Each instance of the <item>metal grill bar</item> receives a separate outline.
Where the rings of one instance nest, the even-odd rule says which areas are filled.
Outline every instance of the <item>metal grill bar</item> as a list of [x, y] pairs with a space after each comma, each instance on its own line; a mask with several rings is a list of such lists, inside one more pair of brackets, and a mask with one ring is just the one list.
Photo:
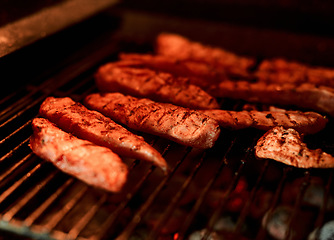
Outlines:
[[0, 177], [0, 182], [3, 183], [2, 181], [9, 176], [12, 175], [12, 174], [18, 167], [22, 165], [30, 159], [33, 155], [33, 153], [29, 153], [29, 154], [15, 164], [2, 175]]
[[152, 204], [155, 199], [161, 191], [166, 184], [171, 178], [179, 166], [184, 160], [191, 150], [191, 148], [187, 148], [186, 152], [183, 156], [176, 164], [169, 175], [165, 177], [155, 189], [154, 191], [149, 197], [141, 206], [130, 222], [116, 239], [119, 240], [123, 240], [128, 239], [133, 231], [139, 223], [144, 215]]
[[[209, 239], [209, 236], [212, 232], [215, 224], [222, 213], [230, 196], [230, 195], [237, 185], [245, 166], [249, 158], [249, 156], [252, 151], [249, 150], [249, 147], [248, 150], [245, 155], [243, 159], [240, 160], [240, 164], [237, 171], [235, 173], [231, 183], [226, 191], [224, 196], [219, 205], [213, 214], [210, 218], [208, 223], [207, 226], [207, 230], [203, 238], [205, 239]], [[254, 138], [252, 143], [251, 146], [254, 146], [254, 141], [256, 141], [256, 138]], [[237, 138], [238, 139], [242, 139], [239, 134]]]
[[11, 194], [24, 182], [42, 166], [42, 163], [40, 163], [36, 165], [32, 170], [25, 174], [22, 178], [17, 181], [5, 191], [0, 195], [0, 203], [2, 202]]
[[314, 226], [316, 230], [315, 236], [317, 240], [318, 238], [319, 240], [320, 229], [321, 227], [324, 223], [324, 218], [326, 210], [327, 209], [329, 200], [331, 187], [333, 183], [333, 176], [334, 172], [332, 171], [331, 170], [329, 177], [325, 186], [325, 191], [322, 205]]
[[63, 208], [58, 211], [43, 227], [45, 229], [50, 233], [65, 216], [67, 214], [68, 214], [71, 209], [75, 206], [88, 190], [88, 186], [86, 185], [84, 185], [70, 200], [67, 204], [63, 206]]
[[96, 240], [103, 237], [109, 229], [114, 223], [117, 218], [125, 208], [142, 186], [143, 184], [152, 173], [153, 171], [156, 167], [152, 166], [145, 174], [135, 186], [132, 191], [127, 194], [126, 197], [110, 215], [106, 220], [99, 230], [100, 231], [91, 238], [92, 239]]
[[9, 211], [3, 215], [3, 220], [8, 221], [10, 221], [16, 213], [22, 209], [38, 192], [42, 188], [55, 176], [56, 172], [57, 171], [55, 171], [50, 174], [41, 182], [37, 185], [36, 185], [34, 189], [30, 190], [25, 196], [10, 209], [10, 211]]
[[[16, 134], [24, 128], [25, 128], [31, 124], [31, 120], [29, 119], [28, 121], [18, 128], [16, 129], [12, 132], [6, 137], [0, 141], [0, 144], [3, 144]], [[21, 142], [21, 144], [19, 146], [23, 144]], [[0, 127], [4, 127], [2, 126], [0, 126]]]
[[[7, 153], [3, 156], [0, 158], [0, 162], [5, 161], [3, 160], [7, 159], [13, 155], [14, 153], [19, 151], [21, 147], [26, 145], [28, 142], [30, 138], [31, 137], [28, 137], [16, 146], [14, 148], [10, 149], [8, 153]], [[0, 176], [0, 180], [1, 182], [1, 178]]]
[[74, 226], [70, 231], [68, 234], [68, 238], [71, 239], [76, 239], [80, 233], [89, 222], [90, 221], [91, 221], [93, 217], [101, 206], [107, 199], [107, 193], [104, 193], [101, 198], [91, 207], [89, 211], [85, 213], [85, 214]]
[[[277, 205], [281, 195], [284, 185], [288, 175], [292, 170], [292, 168], [290, 167], [285, 167], [283, 170], [283, 174], [281, 178], [276, 191], [269, 209], [268, 208], [267, 214], [268, 218], [270, 217], [274, 210]], [[266, 235], [266, 230], [264, 225], [262, 228], [260, 228], [256, 237], [256, 240], [261, 240], [265, 239]]]
[[256, 181], [255, 185], [253, 186], [249, 197], [248, 197], [246, 202], [240, 214], [234, 230], [235, 233], [240, 233], [241, 231], [242, 224], [244, 223], [246, 217], [249, 212], [251, 204], [253, 201], [259, 188], [267, 169], [268, 169], [269, 164], [269, 160], [265, 160], [265, 161], [259, 176]]
[[227, 162], [226, 159], [227, 154], [228, 154], [234, 145], [236, 141], [235, 137], [231, 142], [230, 146], [229, 147], [225, 153], [223, 157], [216, 173], [215, 174], [206, 185], [200, 195], [194, 206], [188, 215], [185, 221], [185, 222], [180, 230], [177, 235], [177, 239], [182, 239], [184, 238], [187, 231], [195, 216], [203, 202], [208, 192], [212, 187], [218, 177], [221, 173]]
[[182, 186], [178, 192], [172, 199], [169, 203], [168, 206], [164, 212], [162, 213], [159, 221], [148, 237], [148, 239], [152, 239], [152, 240], [157, 238], [161, 230], [161, 229], [171, 215], [175, 209], [182, 196], [188, 187], [189, 187], [191, 182], [198, 171], [200, 167], [201, 167], [206, 155], [205, 151], [202, 155], [202, 156], [192, 171], [185, 180]]
[[[152, 165], [144, 174], [134, 187], [131, 192], [130, 191], [118, 206], [110, 215], [105, 221], [103, 225], [101, 227], [98, 233], [93, 236], [92, 239], [99, 239], [103, 237], [111, 226], [115, 223], [114, 222], [121, 213], [133, 198], [135, 195], [140, 189], [149, 176], [153, 173], [154, 169], [156, 169], [156, 166]], [[164, 150], [161, 156], [165, 156], [165, 155], [169, 149], [170, 145], [168, 145]], [[136, 161], [131, 166], [129, 170], [131, 170], [134, 165]]]
[[41, 216], [41, 214], [45, 212], [48, 207], [62, 194], [74, 181], [74, 179], [73, 178], [69, 178], [62, 186], [58, 188], [56, 192], [55, 192], [47, 199], [33, 212], [24, 220], [24, 225], [28, 227], [31, 227], [34, 222], [35, 222], [37, 218]]
[[297, 196], [297, 198], [295, 202], [293, 211], [287, 225], [288, 226], [286, 235], [285, 239], [293, 239], [292, 228], [293, 230], [292, 226], [293, 222], [297, 220], [297, 216], [298, 212], [300, 209], [301, 203], [306, 190], [310, 182], [310, 175], [309, 171], [306, 171], [305, 174], [304, 180], [301, 185], [300, 190]]
[[242, 160], [236, 173], [235, 174], [234, 178], [233, 178], [231, 183], [219, 205], [212, 216], [211, 216], [207, 225], [207, 231], [206, 231], [204, 236], [203, 239], [209, 239], [209, 236], [210, 234], [213, 230], [214, 225], [217, 221], [223, 211], [226, 204], [228, 200], [230, 195], [235, 188], [241, 176], [241, 173], [244, 168], [244, 166], [245, 162]]

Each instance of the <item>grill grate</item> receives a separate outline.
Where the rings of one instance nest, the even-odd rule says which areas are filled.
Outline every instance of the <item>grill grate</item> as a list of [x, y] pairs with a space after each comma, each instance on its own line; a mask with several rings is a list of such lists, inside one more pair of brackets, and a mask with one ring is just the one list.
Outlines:
[[[332, 189], [333, 170], [300, 170], [271, 161], [259, 161], [254, 158], [253, 147], [262, 132], [254, 130], [245, 130], [233, 132], [224, 129], [214, 149], [202, 151], [181, 146], [163, 139], [140, 133], [149, 142], [161, 152], [173, 169], [168, 176], [163, 176], [154, 166], [134, 160], [125, 159], [129, 165], [130, 173], [129, 181], [124, 191], [118, 194], [110, 194], [91, 187], [57, 170], [51, 165], [32, 154], [28, 146], [29, 137], [32, 132], [30, 127], [31, 119], [37, 115], [39, 106], [47, 96], [70, 96], [79, 102], [86, 94], [96, 91], [93, 78], [96, 67], [108, 57], [119, 50], [113, 46], [107, 45], [85, 58], [73, 63], [40, 84], [31, 84], [1, 100], [0, 126], [1, 130], [0, 183], [0, 229], [33, 238], [44, 239], [137, 239], [184, 239], [196, 235], [197, 230], [205, 240], [217, 234], [223, 234], [228, 239], [268, 239], [269, 235], [264, 219], [271, 219], [281, 205], [289, 202], [291, 210], [286, 221], [286, 235], [284, 239], [303, 239], [312, 231], [331, 219]], [[318, 206], [305, 206], [304, 202], [313, 180], [321, 178], [322, 197]], [[299, 179], [294, 200], [286, 201], [286, 191], [295, 183]], [[228, 107], [240, 108], [241, 102], [221, 102]], [[300, 221], [300, 216], [306, 211], [311, 216], [309, 221]], [[328, 151], [334, 152], [330, 139], [326, 139]], [[216, 226], [224, 218], [230, 220], [221, 226]], [[260, 201], [260, 207], [255, 204], [267, 195], [269, 199]], [[300, 232], [297, 225], [301, 222], [304, 231]]]

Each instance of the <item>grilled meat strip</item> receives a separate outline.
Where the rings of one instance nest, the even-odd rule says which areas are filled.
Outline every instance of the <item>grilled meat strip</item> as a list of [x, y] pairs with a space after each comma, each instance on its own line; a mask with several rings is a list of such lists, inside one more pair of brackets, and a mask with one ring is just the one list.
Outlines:
[[290, 165], [301, 168], [334, 168], [334, 157], [331, 155], [324, 152], [320, 149], [313, 150], [309, 149], [305, 143], [303, 143], [300, 134], [296, 130], [292, 129], [285, 129], [282, 127], [275, 127], [262, 136], [258, 141], [256, 146], [255, 153], [258, 158], [265, 159], [272, 159], [281, 162], [285, 164]]
[[215, 99], [199, 87], [188, 83], [189, 82], [186, 78], [174, 77], [171, 74], [162, 72], [156, 72], [149, 69], [145, 69], [124, 67], [119, 67], [111, 62], [100, 67], [95, 76], [97, 86], [101, 92], [120, 92], [138, 97], [145, 97], [156, 101], [174, 103], [172, 104], [195, 109], [210, 109], [219, 108], [219, 105]]
[[121, 160], [119, 156], [106, 147], [98, 146], [89, 141], [85, 140], [79, 139], [72, 135], [61, 130], [48, 120], [43, 118], [35, 118], [32, 122], [33, 134], [30, 140], [30, 147], [34, 153], [43, 159], [52, 163], [58, 168], [64, 172], [69, 174], [77, 178], [90, 185], [113, 192], [118, 192], [121, 190], [127, 179], [128, 171], [127, 167]]
[[239, 56], [231, 52], [225, 50], [221, 48], [204, 45], [198, 42], [192, 41], [182, 36], [175, 34], [165, 33], [161, 33], [156, 40], [155, 52], [159, 55], [161, 55], [169, 57], [173, 57], [180, 60], [193, 60], [207, 63], [218, 68], [222, 68], [226, 71], [229, 76], [234, 77], [242, 77], [244, 78], [249, 76], [248, 70], [255, 65], [255, 59]]
[[140, 137], [130, 132], [123, 127], [98, 112], [89, 110], [81, 104], [73, 101], [73, 100], [67, 97], [61, 98], [48, 97], [41, 105], [39, 114], [57, 125], [64, 130], [73, 134], [80, 138], [88, 140], [98, 145], [110, 148], [113, 151], [122, 156], [129, 157], [151, 162], [165, 171], [167, 170], [167, 164], [166, 162], [159, 152], [147, 143]]
[[121, 53], [119, 56], [123, 63], [119, 63], [119, 65], [126, 65], [134, 67], [140, 67], [149, 68], [158, 71], [167, 72], [180, 77], [188, 77], [191, 83], [205, 89], [212, 84], [216, 84], [224, 80], [228, 79], [225, 69], [217, 68], [207, 63], [190, 60], [179, 60], [175, 58], [159, 55], [142, 54], [128, 53]]
[[126, 96], [120, 93], [108, 93], [104, 94], [96, 93], [87, 96], [84, 101], [87, 107], [99, 111], [105, 115], [131, 128], [163, 137], [184, 145], [203, 149], [212, 147], [219, 136], [220, 130], [218, 123], [209, 117], [196, 111], [165, 103], [159, 103], [146, 99], [140, 99], [130, 96]]
[[285, 111], [287, 112], [267, 111], [232, 111], [222, 110], [216, 109], [218, 110], [202, 110], [199, 111], [211, 117], [217, 121], [221, 127], [227, 128], [232, 130], [236, 130], [250, 127], [259, 129], [267, 131], [275, 126], [282, 126], [286, 128], [292, 128], [302, 133], [307, 134], [313, 134], [318, 132], [325, 128], [328, 121], [328, 119], [315, 112]]
[[246, 81], [224, 81], [208, 90], [210, 94], [216, 97], [223, 97], [237, 99], [241, 99], [252, 102], [258, 102], [268, 104], [293, 105], [303, 108], [322, 112], [334, 116], [334, 89], [324, 86], [316, 87], [315, 85], [306, 83], [300, 85], [290, 84], [273, 84], [262, 82], [253, 83]]
[[257, 72], [255, 74], [258, 80], [276, 83], [292, 83], [299, 84], [307, 82], [320, 86], [325, 86], [334, 87], [334, 69], [327, 68], [321, 67], [315, 67], [309, 66], [305, 64], [300, 63], [291, 61], [287, 61], [283, 59], [277, 58], [279, 59], [264, 60], [260, 65]]

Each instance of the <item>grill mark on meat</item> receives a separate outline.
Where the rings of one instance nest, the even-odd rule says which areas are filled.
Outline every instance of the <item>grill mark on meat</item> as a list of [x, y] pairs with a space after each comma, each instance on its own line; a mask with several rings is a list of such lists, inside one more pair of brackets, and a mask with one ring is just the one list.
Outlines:
[[[104, 114], [112, 118], [116, 121], [122, 122], [131, 128], [141, 131], [164, 137], [171, 140], [184, 145], [199, 148], [212, 148], [220, 133], [219, 125], [216, 121], [196, 111], [166, 103], [159, 103], [146, 99], [140, 99], [133, 97], [124, 95], [120, 93], [107, 93], [105, 94], [92, 94], [86, 97], [85, 104], [90, 108], [100, 111]], [[147, 115], [144, 122], [138, 122], [135, 117], [129, 118], [126, 114], [126, 112], [119, 111], [114, 107], [120, 100], [132, 111], [134, 116], [140, 114]], [[137, 106], [150, 106], [147, 111], [136, 112]], [[108, 103], [106, 107], [103, 108], [106, 102]]]
[[284, 114], [288, 119], [290, 121], [294, 124], [297, 125], [297, 122], [291, 119], [289, 114], [286, 112]]
[[111, 63], [108, 63], [100, 67], [95, 75], [95, 81], [98, 88], [101, 92], [120, 92], [137, 97], [145, 97], [160, 102], [169, 102], [181, 106], [197, 109], [210, 109], [219, 108], [219, 105], [216, 99], [199, 87], [190, 83], [189, 79], [170, 75], [172, 74], [159, 71], [154, 71], [147, 68], [138, 68], [138, 66], [122, 66], [121, 62], [115, 62]]
[[330, 68], [318, 67], [319, 66], [314, 67], [309, 65], [297, 62], [288, 61], [283, 59], [278, 58], [276, 59], [271, 59], [263, 61], [260, 65], [258, 69], [255, 73], [255, 75], [259, 81], [263, 81], [277, 83], [288, 83], [300, 84], [308, 82], [314, 84], [318, 86], [325, 86], [334, 87], [334, 69]]
[[[142, 121], [138, 123], [140, 124], [138, 125], [141, 125], [145, 123], [149, 118], [151, 114], [156, 113], [154, 112], [161, 110], [153, 107], [148, 109], [150, 109], [149, 113], [148, 111], [147, 114], [146, 113]], [[157, 121], [159, 122], [162, 120], [160, 119]]]
[[[287, 128], [293, 128], [305, 134], [313, 134], [318, 132], [325, 128], [328, 121], [328, 119], [317, 113], [313, 112], [287, 111], [283, 112], [269, 111], [240, 111], [240, 112], [224, 110], [201, 110], [201, 112], [217, 120], [221, 127], [227, 128], [232, 130], [236, 130], [251, 127], [263, 130], [268, 130], [275, 126], [283, 126]], [[272, 121], [268, 121], [269, 118]], [[293, 120], [297, 119], [298, 121]]]
[[90, 185], [107, 190], [107, 191], [118, 192], [122, 189], [126, 181], [128, 173], [127, 167], [121, 160], [118, 155], [114, 153], [108, 148], [96, 145], [86, 140], [79, 139], [70, 134], [63, 131], [57, 127], [47, 119], [39, 118], [35, 118], [32, 122], [33, 134], [30, 139], [30, 147], [34, 153], [43, 159], [52, 163], [61, 170], [77, 178]]
[[257, 122], [254, 118], [252, 114], [249, 114], [249, 115], [251, 119], [251, 125], [253, 126], [257, 124]]
[[305, 83], [300, 85], [290, 84], [273, 84], [262, 82], [253, 83], [245, 81], [222, 81], [219, 85], [213, 86], [208, 90], [213, 96], [237, 99], [241, 99], [252, 102], [258, 102], [268, 104], [292, 105], [300, 107], [314, 110], [329, 114], [329, 115], [334, 116], [334, 89], [332, 88], [322, 86], [318, 87], [312, 84]]
[[249, 76], [248, 70], [255, 65], [255, 59], [247, 57], [238, 56], [221, 48], [204, 45], [202, 43], [196, 42], [179, 35], [167, 33], [162, 33], [156, 38], [155, 48], [155, 52], [160, 55], [163, 55], [169, 57], [173, 57], [180, 60], [190, 60], [200, 62], [204, 62], [215, 68], [223, 68], [230, 76], [235, 77], [242, 77], [244, 78]]
[[190, 60], [178, 60], [172, 57], [168, 57], [160, 55], [141, 54], [129, 53], [121, 53], [119, 56], [122, 62], [130, 62], [130, 67], [137, 67], [139, 66], [151, 69], [156, 71], [167, 72], [179, 77], [185, 77], [190, 78], [192, 84], [200, 86], [202, 89], [210, 85], [227, 79], [226, 70], [219, 68], [213, 68], [207, 63]]
[[301, 168], [334, 168], [334, 157], [329, 154], [324, 152], [320, 149], [313, 150], [308, 148], [306, 144], [302, 142], [302, 138], [300, 134], [295, 130], [290, 128], [286, 129], [277, 126], [265, 133], [258, 141], [255, 148], [255, 154], [257, 158], [262, 159], [271, 159], [293, 166]]
[[[132, 133], [120, 125], [98, 112], [89, 110], [81, 104], [75, 102], [69, 98], [60, 98], [48, 97], [41, 105], [39, 112], [41, 116], [47, 118], [64, 130], [73, 134], [80, 138], [88, 140], [98, 145], [110, 148], [110, 149], [123, 156], [134, 158], [141, 160], [148, 161], [160, 167], [164, 171], [166, 171], [168, 167], [166, 162], [159, 152], [143, 140], [143, 138]], [[103, 103], [103, 107], [105, 107], [106, 103]], [[120, 109], [125, 109], [124, 106]]]

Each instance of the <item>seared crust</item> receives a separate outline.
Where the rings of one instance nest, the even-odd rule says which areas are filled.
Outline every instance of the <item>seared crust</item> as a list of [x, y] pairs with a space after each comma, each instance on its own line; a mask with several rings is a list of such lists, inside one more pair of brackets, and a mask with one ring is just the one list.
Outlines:
[[85, 99], [85, 103], [89, 108], [94, 109], [115, 120], [126, 125], [131, 128], [156, 135], [164, 137], [184, 145], [203, 149], [212, 147], [219, 136], [220, 130], [218, 123], [209, 117], [196, 111], [180, 107], [166, 103], [157, 103], [147, 99], [138, 99], [134, 97], [124, 95], [120, 93], [109, 93], [103, 94], [98, 93], [89, 95]]
[[281, 162], [285, 164], [290, 165], [301, 168], [334, 168], [334, 157], [331, 155], [324, 152], [320, 149], [312, 150], [307, 148], [307, 144], [303, 143], [301, 137], [297, 131], [293, 129], [285, 129], [282, 127], [275, 127], [269, 131], [258, 140], [255, 151], [255, 155], [259, 158], [264, 159], [272, 159]]
[[108, 147], [119, 155], [138, 159], [151, 162], [166, 171], [167, 169], [167, 164], [166, 162], [159, 152], [147, 143], [140, 137], [130, 132], [123, 127], [98, 112], [89, 110], [81, 104], [73, 101], [73, 100], [67, 97], [61, 98], [48, 97], [40, 106], [40, 115], [47, 118], [64, 130], [73, 134], [82, 139], [85, 139], [93, 142], [98, 145]]
[[104, 147], [98, 146], [88, 141], [79, 139], [61, 130], [49, 121], [47, 119], [39, 118], [35, 118], [32, 122], [33, 134], [30, 140], [30, 147], [35, 154], [44, 159], [52, 163], [61, 170], [77, 178], [90, 185], [113, 192], [119, 192], [122, 188], [126, 181], [128, 173], [127, 166], [121, 161], [120, 157], [109, 149]]
[[217, 85], [212, 87], [208, 92], [217, 97], [224, 97], [237, 99], [241, 99], [252, 102], [257, 102], [269, 104], [292, 105], [307, 109], [310, 109], [334, 116], [334, 89], [329, 87], [322, 86], [318, 87], [312, 84], [305, 83], [300, 85], [285, 83], [287, 84], [272, 84], [264, 82], [251, 83], [246, 81], [225, 81]]
[[96, 84], [100, 91], [105, 92], [120, 92], [138, 97], [145, 97], [156, 101], [173, 103], [173, 104], [194, 109], [210, 109], [219, 108], [219, 105], [215, 99], [203, 90], [197, 86], [190, 84], [188, 79], [185, 78], [175, 77], [168, 73], [160, 72], [156, 72], [149, 69], [145, 69], [125, 67], [121, 67], [117, 66], [117, 63], [109, 63], [100, 67], [95, 76]]
[[239, 56], [231, 52], [225, 50], [221, 48], [204, 45], [198, 42], [192, 41], [182, 36], [175, 34], [166, 33], [162, 33], [157, 36], [155, 50], [157, 54], [162, 55], [169, 57], [173, 57], [180, 60], [193, 60], [207, 63], [218, 68], [224, 68], [228, 75], [232, 77], [246, 77], [249, 75], [248, 70], [255, 65], [255, 59]]
[[255, 74], [258, 80], [263, 81], [275, 83], [293, 83], [297, 84], [306, 83], [311, 83], [320, 86], [325, 86], [334, 87], [334, 69], [321, 67], [315, 67], [300, 63], [277, 58], [277, 59], [264, 60], [260, 65], [258, 70]]
[[285, 128], [292, 128], [296, 130], [301, 133], [308, 134], [313, 134], [318, 132], [325, 128], [328, 121], [328, 119], [317, 113], [313, 112], [287, 111], [283, 112], [271, 111], [242, 111], [212, 110], [202, 110], [201, 112], [211, 117], [216, 120], [220, 125], [222, 127], [234, 130], [252, 127], [263, 130], [268, 130], [276, 126], [282, 126]]
[[121, 53], [119, 56], [122, 61], [118, 64], [125, 65], [136, 67], [142, 67], [152, 69], [158, 71], [167, 72], [177, 76], [190, 78], [189, 79], [191, 83], [205, 89], [212, 84], [216, 84], [224, 80], [228, 79], [225, 69], [217, 68], [207, 63], [190, 60], [180, 60], [173, 57], [169, 57], [161, 55], [140, 54], [132, 53]]

